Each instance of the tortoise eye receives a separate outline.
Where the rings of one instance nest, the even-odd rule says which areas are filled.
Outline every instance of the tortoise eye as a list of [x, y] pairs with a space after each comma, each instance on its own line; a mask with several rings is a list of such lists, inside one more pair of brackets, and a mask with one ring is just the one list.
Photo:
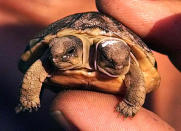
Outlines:
[[71, 54], [75, 53], [76, 50], [74, 46], [73, 47], [67, 50], [67, 54]]
[[119, 76], [119, 75], [127, 73], [129, 65], [130, 60], [130, 49], [128, 45], [123, 41], [118, 39], [112, 38], [101, 41], [102, 42], [97, 43], [97, 56], [96, 65], [98, 70], [104, 73], [114, 77]]
[[69, 35], [67, 36], [65, 36], [57, 38], [52, 39], [52, 41], [50, 43], [50, 51], [52, 56], [52, 60], [54, 65], [61, 70], [63, 70], [72, 69], [77, 67], [81, 65], [82, 63], [83, 48], [83, 44], [81, 39], [75, 36]]

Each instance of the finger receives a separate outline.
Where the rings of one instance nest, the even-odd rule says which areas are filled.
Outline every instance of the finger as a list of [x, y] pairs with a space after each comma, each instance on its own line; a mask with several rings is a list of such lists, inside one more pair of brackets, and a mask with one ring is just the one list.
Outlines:
[[[115, 130], [113, 131], [120, 130], [130, 129], [143, 130], [156, 130], [154, 129], [167, 131], [168, 130], [172, 130], [174, 129], [167, 124], [167, 123], [162, 120], [156, 115], [149, 111], [143, 108], [142, 108], [134, 118], [131, 118], [123, 119], [118, 112], [115, 111], [115, 107], [118, 103], [119, 99], [114, 96], [109, 94], [105, 94], [93, 92], [83, 91], [69, 91], [58, 95], [53, 104], [53, 106], [52, 110], [56, 112], [60, 111], [67, 120], [74, 125], [80, 130]], [[62, 120], [62, 116], [58, 115], [60, 116], [56, 116], [60, 123]]]
[[139, 35], [143, 37], [148, 41], [147, 44], [152, 47], [151, 48], [155, 50], [160, 51], [163, 53], [171, 53], [176, 51], [177, 52], [181, 51], [180, 40], [181, 42], [181, 36], [180, 38], [181, 30], [181, 1], [172, 0], [168, 1], [164, 1], [156, 0], [158, 1], [144, 0], [131, 0], [127, 1], [115, 0], [109, 1], [111, 0], [97, 0], [97, 7], [100, 11], [110, 15], [117, 19], [130, 28]]
[[21, 24], [19, 23], [28, 24], [36, 24], [45, 26], [61, 18], [71, 14], [88, 11], [97, 9], [95, 7], [95, 6], [94, 2], [89, 0], [76, 0], [76, 3], [75, 0], [45, 0], [47, 1], [41, 0], [18, 0], [14, 1], [10, 0], [0, 0], [0, 24], [7, 24], [7, 22], [11, 24]]

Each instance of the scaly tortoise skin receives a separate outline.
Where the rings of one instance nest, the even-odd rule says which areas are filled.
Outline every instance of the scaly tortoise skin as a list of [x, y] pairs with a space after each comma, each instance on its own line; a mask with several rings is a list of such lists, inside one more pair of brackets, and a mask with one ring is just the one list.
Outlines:
[[80, 13], [68, 16], [50, 25], [30, 41], [21, 57], [19, 64], [19, 69], [25, 74], [23, 80], [20, 92], [20, 103], [16, 108], [16, 112], [35, 109], [40, 106], [40, 92], [43, 84], [57, 85], [62, 89], [79, 89], [94, 90], [109, 93], [116, 94], [121, 96], [124, 88], [126, 90], [125, 95], [116, 108], [122, 115], [132, 117], [136, 114], [144, 103], [146, 94], [159, 86], [160, 81], [160, 77], [155, 66], [156, 62], [151, 50], [146, 46], [140, 38], [119, 22], [110, 17], [98, 12], [87, 12], [85, 13]]

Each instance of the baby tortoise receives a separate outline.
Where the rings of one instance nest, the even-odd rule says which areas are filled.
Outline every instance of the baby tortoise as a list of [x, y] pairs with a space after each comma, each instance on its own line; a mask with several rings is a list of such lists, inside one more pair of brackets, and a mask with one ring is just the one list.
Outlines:
[[100, 91], [115, 94], [121, 95], [125, 86], [127, 88], [123, 98], [116, 108], [122, 115], [132, 117], [136, 114], [144, 103], [146, 94], [159, 86], [160, 81], [160, 77], [155, 66], [156, 64], [154, 57], [150, 49], [144, 44], [140, 38], [119, 22], [112, 18], [98, 12], [88, 12], [86, 13], [79, 13], [64, 18], [50, 25], [30, 41], [20, 59], [19, 68], [23, 73], [25, 73], [20, 94], [20, 103], [16, 108], [16, 112], [35, 109], [40, 106], [40, 92], [43, 84], [60, 85], [59, 88], [68, 89], [83, 89]]

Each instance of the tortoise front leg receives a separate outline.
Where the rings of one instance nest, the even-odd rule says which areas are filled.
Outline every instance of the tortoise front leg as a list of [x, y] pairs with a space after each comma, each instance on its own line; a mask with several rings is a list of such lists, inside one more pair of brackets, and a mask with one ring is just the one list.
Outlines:
[[24, 76], [23, 82], [22, 83], [22, 87], [20, 93], [20, 103], [15, 109], [17, 113], [22, 111], [27, 110], [31, 111], [33, 109], [37, 109], [40, 105], [40, 100], [39, 98], [42, 85], [42, 81], [43, 83], [48, 74], [45, 70], [40, 59], [39, 59], [32, 64], [32, 65], [27, 71]]
[[125, 80], [125, 84], [127, 87], [127, 91], [125, 96], [121, 102], [119, 104], [117, 108], [117, 111], [121, 112], [120, 113], [126, 117], [132, 117], [139, 111], [141, 107], [144, 103], [146, 95], [146, 90], [144, 86], [144, 79], [143, 74], [137, 62], [134, 57], [135, 56], [132, 56], [130, 66], [130, 70], [128, 74], [126, 74]]

